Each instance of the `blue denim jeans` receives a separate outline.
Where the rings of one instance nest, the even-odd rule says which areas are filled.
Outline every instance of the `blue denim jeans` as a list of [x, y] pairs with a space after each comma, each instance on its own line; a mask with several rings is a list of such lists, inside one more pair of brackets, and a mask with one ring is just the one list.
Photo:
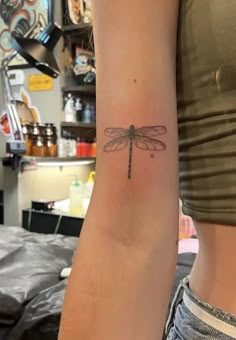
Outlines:
[[236, 317], [219, 309], [213, 307], [196, 297], [189, 287], [189, 279], [187, 278], [181, 282], [174, 299], [171, 308], [165, 331], [165, 339], [170, 340], [236, 340]]

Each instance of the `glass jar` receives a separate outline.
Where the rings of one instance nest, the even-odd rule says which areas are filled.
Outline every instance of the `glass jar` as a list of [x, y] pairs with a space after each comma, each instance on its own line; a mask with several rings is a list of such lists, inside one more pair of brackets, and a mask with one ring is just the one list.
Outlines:
[[37, 157], [45, 157], [47, 153], [47, 148], [45, 144], [45, 142], [43, 136], [39, 136], [33, 138], [32, 143], [31, 155]]
[[47, 123], [45, 124], [46, 136], [51, 137], [49, 136], [53, 136], [56, 137], [57, 133], [56, 135], [56, 126], [55, 128], [54, 124], [50, 123]]
[[46, 126], [43, 124], [39, 124], [40, 137], [41, 136], [45, 138], [47, 136], [46, 131]]
[[46, 156], [49, 157], [57, 157], [58, 153], [58, 149], [57, 142], [56, 138], [55, 138], [51, 136], [47, 137], [46, 138]]
[[33, 123], [32, 126], [32, 138], [35, 138], [40, 135], [40, 128], [39, 123]]
[[25, 143], [26, 150], [25, 155], [29, 156], [30, 154], [31, 156], [32, 141], [30, 131], [31, 133], [30, 126], [28, 125], [22, 125], [22, 131]]

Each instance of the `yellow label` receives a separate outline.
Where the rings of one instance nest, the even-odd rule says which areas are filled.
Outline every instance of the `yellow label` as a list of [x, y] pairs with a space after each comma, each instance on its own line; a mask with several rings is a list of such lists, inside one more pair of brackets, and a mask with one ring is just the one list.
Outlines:
[[46, 75], [37, 74], [35, 75], [30, 75], [28, 79], [28, 86], [30, 91], [48, 91], [53, 89], [53, 79], [50, 77]]

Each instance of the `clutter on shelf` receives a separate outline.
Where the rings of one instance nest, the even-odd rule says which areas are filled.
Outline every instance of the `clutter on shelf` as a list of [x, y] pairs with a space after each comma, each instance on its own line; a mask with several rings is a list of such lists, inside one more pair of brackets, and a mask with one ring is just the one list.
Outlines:
[[64, 23], [68, 25], [69, 24], [74, 24], [76, 25], [82, 22], [83, 23], [92, 23], [92, 19], [93, 21], [92, 15], [91, 0], [64, 0], [64, 10], [65, 8], [64, 17]]
[[25, 140], [26, 146], [26, 156], [45, 157], [56, 157], [58, 153], [57, 150], [57, 130], [53, 123], [48, 123], [44, 124], [37, 123], [22, 125], [23, 135]]
[[73, 75], [74, 80], [75, 80], [78, 85], [86, 85], [90, 84], [95, 85], [96, 81], [96, 61], [94, 55], [87, 51], [83, 50], [81, 50], [78, 46], [75, 50], [75, 56], [72, 67]]
[[73, 94], [69, 93], [65, 95], [64, 100], [65, 104], [64, 109], [65, 118], [65, 122], [69, 122], [73, 123], [76, 122], [80, 122], [84, 123], [91, 124], [96, 122], [96, 106], [94, 101], [87, 101], [82, 99], [81, 96], [75, 95], [71, 95]]
[[58, 140], [58, 156], [63, 158], [64, 157], [84, 157], [88, 158], [89, 157], [96, 157], [96, 151], [97, 147], [96, 142], [96, 138], [91, 139], [87, 139], [82, 137], [77, 137], [71, 133], [67, 131], [63, 131], [63, 137]]

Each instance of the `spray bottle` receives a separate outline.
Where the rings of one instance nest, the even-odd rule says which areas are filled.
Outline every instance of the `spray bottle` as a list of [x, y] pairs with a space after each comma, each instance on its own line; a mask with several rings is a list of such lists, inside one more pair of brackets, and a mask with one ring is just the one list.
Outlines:
[[70, 214], [74, 216], [81, 217], [82, 217], [82, 209], [83, 191], [83, 183], [80, 181], [78, 181], [77, 175], [75, 179], [72, 183], [70, 189]]
[[95, 171], [91, 171], [89, 174], [87, 182], [84, 185], [84, 193], [82, 205], [82, 212], [83, 216], [85, 216], [87, 212], [90, 202], [90, 200], [92, 195], [94, 184], [95, 175]]
[[65, 122], [75, 122], [76, 120], [76, 111], [74, 105], [74, 100], [71, 94], [69, 94], [65, 106], [64, 110], [65, 116]]

